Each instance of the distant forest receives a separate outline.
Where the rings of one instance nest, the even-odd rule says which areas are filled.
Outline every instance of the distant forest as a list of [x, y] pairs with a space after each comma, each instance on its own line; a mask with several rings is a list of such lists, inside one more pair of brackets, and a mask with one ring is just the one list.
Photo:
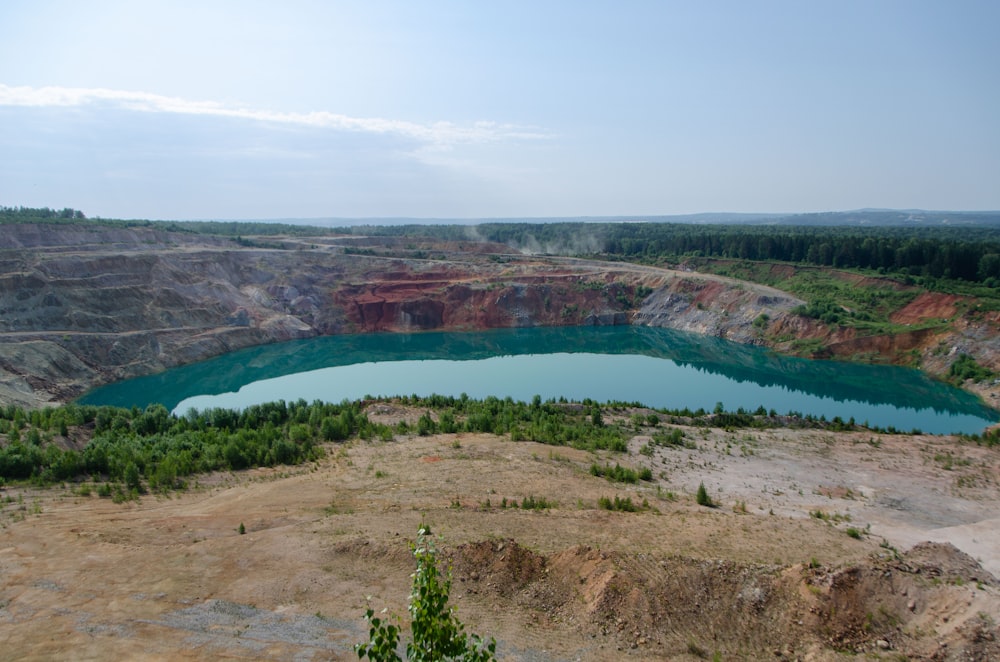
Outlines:
[[46, 207], [39, 208], [19, 207], [10, 207], [0, 206], [0, 218], [7, 220], [19, 220], [27, 222], [37, 220], [63, 220], [67, 221], [78, 220], [83, 220], [87, 218], [82, 211], [66, 208], [59, 210]]
[[438, 226], [416, 225], [385, 227], [344, 228], [345, 232], [399, 236], [425, 236], [455, 240], [479, 239], [508, 245], [517, 250], [566, 255], [594, 255], [632, 261], [655, 262], [686, 257], [705, 257], [788, 262], [840, 268], [872, 269], [879, 272], [978, 282], [993, 286], [1000, 285], [1000, 227], [990, 225], [957, 227], [943, 226], [902, 227], [898, 226], [864, 227], [763, 225], [699, 225], [668, 223], [561, 223], [487, 223], [475, 226]]
[[70, 208], [60, 209], [0, 206], [0, 224], [11, 223], [44, 223], [90, 227], [102, 226], [119, 227], [145, 227], [164, 231], [203, 234], [230, 237], [261, 235], [275, 236], [281, 235], [310, 236], [340, 234], [329, 229], [310, 226], [262, 221], [154, 221], [138, 219], [132, 220], [94, 218], [89, 219], [83, 212]]
[[[302, 236], [344, 234], [424, 238], [457, 241], [489, 241], [510, 246], [513, 250], [655, 263], [689, 257], [740, 259], [758, 261], [776, 261], [851, 269], [866, 269], [887, 273], [980, 283], [993, 287], [1000, 285], [1000, 224], [987, 222], [957, 225], [935, 224], [899, 225], [819, 225], [702, 224], [647, 222], [491, 222], [474, 225], [431, 225], [423, 224], [326, 228], [263, 222], [163, 221], [124, 221], [88, 220], [82, 212], [68, 208], [60, 210], [46, 208], [0, 207], [0, 222], [37, 222], [115, 225], [238, 237], [285, 234]], [[993, 219], [997, 214], [954, 214], [965, 219]], [[795, 216], [803, 219], [817, 216], [827, 220], [837, 214]], [[856, 220], [853, 214], [843, 214], [844, 218]], [[876, 218], [889, 212], [873, 212]]]

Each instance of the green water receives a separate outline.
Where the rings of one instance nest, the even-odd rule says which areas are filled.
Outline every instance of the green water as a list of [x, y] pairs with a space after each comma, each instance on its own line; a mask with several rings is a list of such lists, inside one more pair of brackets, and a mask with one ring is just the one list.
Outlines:
[[877, 426], [937, 433], [980, 432], [999, 416], [970, 394], [927, 378], [918, 371], [895, 367], [857, 365], [780, 356], [762, 349], [672, 330], [625, 326], [540, 328], [461, 333], [376, 334], [326, 337], [247, 349], [151, 376], [121, 382], [94, 390], [81, 399], [81, 403], [142, 407], [158, 401], [181, 415], [191, 408], [239, 408], [255, 403], [278, 400], [333, 401], [383, 395], [432, 394], [509, 397], [526, 401], [533, 397], [633, 401], [656, 407], [712, 410], [720, 401], [727, 410], [759, 408], [864, 422]]

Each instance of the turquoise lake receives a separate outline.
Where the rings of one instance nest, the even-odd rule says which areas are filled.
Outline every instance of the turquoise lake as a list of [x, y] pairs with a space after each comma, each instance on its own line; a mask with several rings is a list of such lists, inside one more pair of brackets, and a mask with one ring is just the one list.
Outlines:
[[916, 370], [886, 366], [871, 366], [785, 357], [760, 348], [664, 329], [622, 326], [510, 329], [463, 333], [375, 334], [325, 337], [240, 350], [214, 359], [102, 387], [82, 396], [81, 403], [131, 407], [160, 402], [179, 415], [191, 409], [237, 408], [268, 401], [320, 400], [336, 402], [374, 396], [441, 394], [482, 398], [491, 395], [527, 401], [534, 397], [636, 402], [659, 408], [712, 410], [719, 402], [728, 410], [765, 408], [783, 414], [791, 412], [849, 420], [908, 431], [977, 433], [998, 420], [998, 415], [971, 394], [930, 379]]

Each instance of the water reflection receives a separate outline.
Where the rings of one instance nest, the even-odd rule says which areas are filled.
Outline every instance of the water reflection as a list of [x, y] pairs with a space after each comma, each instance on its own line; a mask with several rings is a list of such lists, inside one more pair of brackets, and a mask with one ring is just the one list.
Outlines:
[[[247, 349], [199, 363], [97, 389], [80, 400], [85, 403], [145, 406], [151, 402], [160, 402], [172, 409], [192, 395], [230, 393], [250, 383], [326, 368], [358, 364], [432, 360], [475, 361], [500, 356], [568, 354], [631, 355], [656, 358], [725, 379], [718, 382], [718, 400], [735, 408], [734, 384], [756, 389], [772, 387], [816, 398], [908, 410], [929, 410], [947, 417], [962, 416], [961, 426], [935, 431], [978, 431], [998, 418], [996, 414], [970, 394], [926, 377], [918, 371], [890, 366], [869, 366], [780, 356], [764, 349], [693, 334], [646, 327], [557, 327], [459, 333], [379, 334], [326, 337]], [[652, 397], [639, 399], [655, 406], [686, 406], [659, 402]], [[921, 426], [871, 421], [874, 425], [895, 425], [904, 429]], [[386, 387], [376, 392], [388, 394], [409, 393]], [[801, 408], [802, 413], [824, 413]], [[778, 408], [786, 413], [792, 406]], [[923, 422], [924, 430], [934, 429]]]

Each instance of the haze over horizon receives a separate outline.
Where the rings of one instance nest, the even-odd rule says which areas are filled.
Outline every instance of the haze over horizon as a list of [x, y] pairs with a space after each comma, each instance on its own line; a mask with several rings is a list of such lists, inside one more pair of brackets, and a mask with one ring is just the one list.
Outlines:
[[706, 212], [813, 212], [862, 209], [999, 210], [1000, 201], [1000, 44], [992, 33], [1000, 21], [1000, 4], [990, 1], [794, 3], [565, 2], [492, 4], [451, 2], [215, 2], [11, 0], [0, 5], [0, 150], [0, 204], [79, 208], [93, 217], [154, 219], [423, 218], [458, 219], [682, 215]]

